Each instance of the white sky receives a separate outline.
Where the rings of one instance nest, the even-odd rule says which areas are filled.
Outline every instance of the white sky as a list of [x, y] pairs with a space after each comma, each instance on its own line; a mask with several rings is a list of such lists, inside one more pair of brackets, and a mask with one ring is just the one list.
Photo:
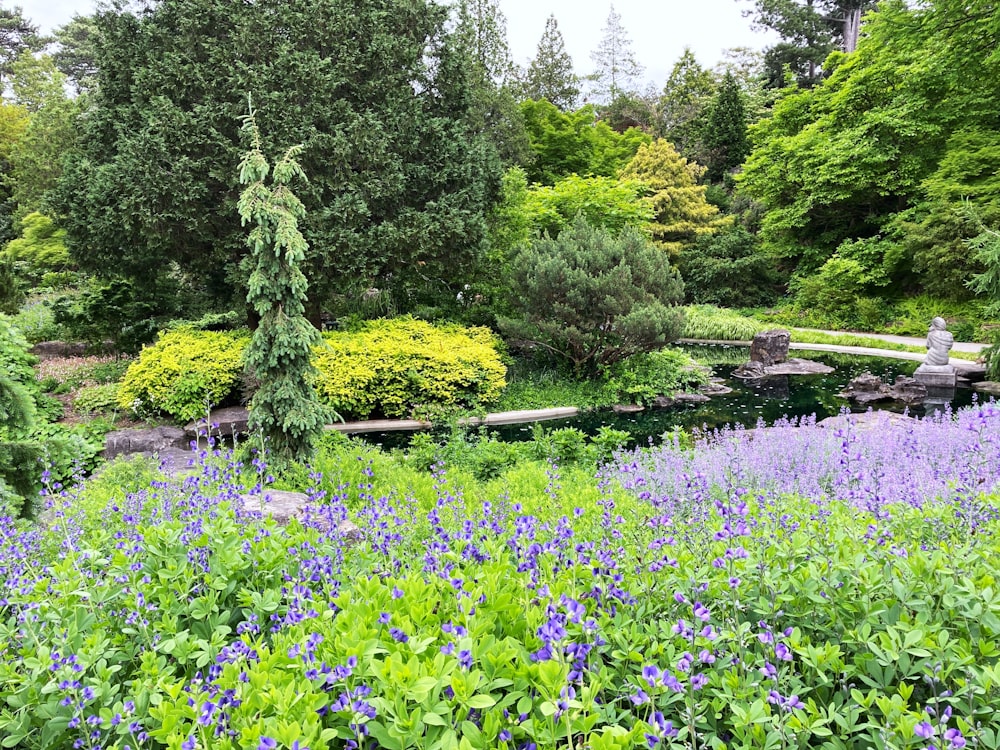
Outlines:
[[[685, 46], [690, 46], [701, 64], [710, 68], [721, 60], [724, 49], [741, 46], [759, 49], [771, 43], [771, 37], [753, 32], [747, 19], [740, 12], [749, 6], [749, 0], [615, 0], [614, 5], [631, 40], [638, 60], [645, 68], [644, 81], [661, 88], [673, 64], [682, 53]], [[548, 16], [554, 14], [578, 74], [587, 74], [593, 71], [590, 53], [600, 41], [611, 5], [607, 0], [499, 0], [501, 9], [507, 18], [509, 42], [516, 63], [525, 65], [534, 55]], [[27, 17], [46, 31], [65, 23], [76, 13], [87, 14], [95, 8], [95, 0], [14, 0], [13, 4], [21, 5]]]

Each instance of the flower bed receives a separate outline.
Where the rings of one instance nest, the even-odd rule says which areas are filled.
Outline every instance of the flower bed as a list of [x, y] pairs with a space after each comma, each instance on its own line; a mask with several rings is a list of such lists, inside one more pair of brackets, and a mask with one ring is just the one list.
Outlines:
[[[327, 460], [330, 475], [313, 474], [312, 503], [303, 521], [281, 527], [242, 506], [243, 479], [219, 456], [182, 484], [134, 479], [135, 467], [115, 468], [86, 487], [54, 498], [55, 522], [46, 529], [0, 523], [0, 736], [5, 747], [294, 748], [582, 748], [681, 747], [952, 748], [997, 746], [1000, 639], [1000, 594], [996, 587], [999, 411], [990, 404], [949, 421], [831, 429], [783, 424], [769, 430], [720, 432], [695, 445], [622, 455], [594, 481], [553, 466], [517, 466], [501, 483], [471, 486], [439, 472], [427, 482], [414, 474], [408, 495], [379, 486], [387, 459], [377, 456], [375, 474], [347, 452]], [[352, 542], [335, 531], [348, 516], [363, 530], [363, 541]]]

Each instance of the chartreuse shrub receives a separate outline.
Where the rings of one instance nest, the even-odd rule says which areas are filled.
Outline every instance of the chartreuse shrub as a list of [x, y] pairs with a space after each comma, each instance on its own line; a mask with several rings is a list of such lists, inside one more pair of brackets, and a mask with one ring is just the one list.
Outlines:
[[249, 334], [245, 331], [230, 332], [181, 330], [164, 333], [155, 344], [146, 347], [129, 367], [119, 388], [118, 403], [123, 408], [138, 412], [162, 413], [180, 422], [190, 421], [206, 414], [208, 408], [224, 402], [233, 395], [240, 381], [243, 353], [249, 341]]
[[[206, 452], [200, 473], [181, 482], [163, 482], [147, 464], [116, 464], [107, 476], [55, 498], [53, 523], [29, 530], [0, 517], [0, 744], [25, 750], [129, 747], [156, 750], [444, 749], [496, 750], [762, 748], [949, 750], [1000, 748], [1000, 603], [995, 570], [1000, 548], [1000, 410], [985, 405], [949, 420], [829, 429], [803, 424], [703, 436], [693, 449], [676, 445], [622, 455], [595, 480], [553, 465], [522, 463], [486, 484], [440, 472], [409, 485], [406, 469], [368, 448], [353, 455], [341, 440], [320, 462], [346, 475], [310, 475], [312, 502], [286, 527], [243, 508], [247, 487], [225, 455], [219, 465]], [[359, 531], [348, 539], [339, 525], [349, 516]]]
[[506, 369], [497, 351], [497, 342], [488, 329], [447, 324], [433, 324], [409, 318], [365, 322], [351, 331], [324, 333], [322, 344], [314, 349], [314, 363], [318, 372], [316, 387], [321, 399], [340, 414], [364, 418], [377, 414], [389, 417], [405, 417], [429, 408], [462, 406], [475, 408], [495, 402], [505, 385]]

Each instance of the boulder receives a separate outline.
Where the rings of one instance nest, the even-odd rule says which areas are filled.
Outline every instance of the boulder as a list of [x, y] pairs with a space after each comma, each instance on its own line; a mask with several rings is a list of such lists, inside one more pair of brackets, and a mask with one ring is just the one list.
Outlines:
[[754, 336], [750, 348], [750, 363], [758, 362], [766, 367], [783, 362], [787, 359], [790, 340], [790, 332], [783, 329], [773, 329], [758, 333]]
[[[287, 524], [292, 518], [302, 518], [309, 499], [306, 494], [297, 492], [274, 490], [264, 492], [263, 498], [257, 494], [244, 494], [240, 496], [245, 511], [254, 512], [261, 512], [272, 517], [281, 525]], [[345, 540], [352, 542], [359, 541], [363, 535], [360, 529], [352, 522], [345, 520], [338, 523], [336, 530]]]
[[845, 390], [838, 395], [852, 400], [860, 404], [866, 404], [888, 400], [899, 401], [909, 405], [919, 405], [927, 398], [928, 392], [927, 387], [914, 379], [904, 376], [898, 376], [893, 384], [888, 384], [868, 371], [851, 380]]
[[889, 426], [903, 425], [916, 422], [915, 418], [902, 414], [881, 410], [877, 411], [869, 411], [864, 413], [832, 416], [818, 422], [817, 427], [829, 429], [838, 429], [846, 426], [850, 423], [854, 429], [867, 430], [883, 428]]
[[612, 406], [613, 412], [619, 414], [629, 414], [644, 411], [644, 406], [637, 404], [618, 404]]
[[29, 351], [41, 360], [71, 357], [82, 357], [88, 355], [88, 344], [80, 342], [44, 341], [33, 345]]
[[709, 396], [699, 393], [690, 393], [682, 392], [674, 395], [673, 399], [675, 403], [702, 403], [709, 402], [710, 400]]
[[245, 434], [248, 430], [249, 411], [244, 407], [240, 406], [231, 406], [210, 411], [207, 421], [203, 419], [187, 424], [184, 429], [189, 438], [204, 437], [207, 431], [211, 436], [231, 436]]
[[744, 364], [733, 371], [733, 376], [745, 380], [754, 380], [769, 377], [788, 375], [828, 374], [834, 371], [833, 367], [814, 361], [796, 358], [792, 358], [772, 365], [766, 365], [761, 362], [752, 361]]
[[188, 448], [189, 442], [185, 431], [179, 428], [170, 426], [160, 426], [146, 429], [131, 429], [114, 431], [106, 434], [103, 455], [106, 460], [122, 454], [142, 453], [149, 455], [169, 449]]
[[972, 384], [972, 388], [977, 392], [986, 394], [997, 397], [1000, 397], [1000, 382], [992, 381], [983, 381]]

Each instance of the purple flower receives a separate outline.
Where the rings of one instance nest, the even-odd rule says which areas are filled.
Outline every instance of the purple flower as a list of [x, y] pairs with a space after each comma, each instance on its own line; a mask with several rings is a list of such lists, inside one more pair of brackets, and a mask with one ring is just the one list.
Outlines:
[[265, 736], [261, 736], [256, 750], [274, 750], [277, 748], [277, 744], [276, 740]]
[[915, 725], [914, 730], [915, 735], [924, 739], [929, 739], [935, 735], [935, 730], [932, 724], [926, 721], [921, 721]]
[[388, 624], [391, 620], [391, 614], [387, 612], [382, 612], [379, 616], [377, 622], [380, 624]]
[[960, 730], [954, 728], [950, 728], [944, 731], [944, 739], [949, 743], [951, 748], [958, 750], [964, 747], [967, 743]]

